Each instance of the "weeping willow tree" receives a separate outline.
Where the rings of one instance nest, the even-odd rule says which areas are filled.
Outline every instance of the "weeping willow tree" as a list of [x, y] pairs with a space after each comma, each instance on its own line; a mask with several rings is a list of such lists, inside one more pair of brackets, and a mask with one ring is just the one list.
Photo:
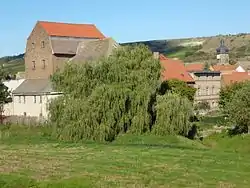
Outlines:
[[168, 92], [164, 95], [160, 96], [157, 96], [157, 102], [156, 109], [157, 113], [155, 125], [154, 126], [152, 132], [157, 135], [178, 135], [187, 136], [188, 133], [191, 127], [190, 119], [193, 114], [193, 110], [192, 103], [186, 98], [184, 98], [177, 94]]
[[[65, 94], [53, 101], [50, 105], [50, 119], [54, 129], [53, 133], [58, 138], [64, 140], [72, 140], [77, 141], [85, 139], [99, 141], [112, 141], [121, 133], [141, 134], [153, 131], [157, 116], [157, 126], [155, 130], [156, 134], [163, 124], [163, 120], [159, 121], [163, 114], [170, 113], [172, 118], [179, 117], [176, 121], [168, 121], [170, 127], [176, 125], [174, 132], [180, 134], [187, 131], [179, 125], [184, 122], [187, 127], [186, 117], [189, 114], [183, 110], [189, 110], [188, 106], [178, 113], [175, 105], [188, 105], [182, 100], [164, 96], [162, 99], [158, 97], [157, 102], [156, 99], [161, 83], [160, 79], [161, 67], [159, 60], [154, 59], [151, 51], [145, 45], [138, 45], [136, 46], [127, 46], [117, 49], [111, 56], [94, 61], [67, 65], [64, 70], [53, 75], [52, 82], [54, 87], [57, 91], [61, 91]], [[162, 107], [158, 108], [159, 114], [156, 110], [155, 105], [167, 105], [173, 112], [168, 109], [164, 113]], [[164, 133], [169, 134], [171, 132], [168, 128]], [[170, 99], [170, 103], [165, 102]], [[181, 127], [181, 130], [176, 130]]]
[[94, 62], [78, 63], [74, 65], [67, 65], [64, 70], [53, 75], [52, 82], [55, 89], [64, 93], [64, 96], [56, 99], [50, 105], [50, 119], [54, 127], [54, 132], [58, 138], [68, 140], [76, 140], [87, 139], [103, 141], [112, 141], [120, 133], [130, 132], [137, 134], [141, 134], [149, 131], [152, 123], [151, 105], [149, 105], [156, 90], [160, 83], [160, 73], [161, 69], [159, 61], [153, 58], [152, 53], [144, 46], [140, 45], [133, 47], [123, 47], [115, 51], [113, 55]]

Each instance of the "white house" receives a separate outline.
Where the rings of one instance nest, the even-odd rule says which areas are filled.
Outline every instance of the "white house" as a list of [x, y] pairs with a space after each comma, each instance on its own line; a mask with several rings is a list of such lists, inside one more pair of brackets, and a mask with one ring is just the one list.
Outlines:
[[[9, 92], [10, 91], [11, 96], [12, 98], [12, 94], [13, 90], [14, 90], [25, 80], [23, 79], [17, 79], [19, 80], [14, 80], [4, 81], [3, 84], [8, 87]], [[12, 102], [5, 104], [4, 105], [4, 110], [3, 115], [8, 116], [13, 115], [14, 111], [14, 105], [13, 100]]]
[[16, 116], [23, 116], [36, 117], [47, 118], [49, 113], [48, 109], [48, 105], [51, 100], [61, 95], [63, 93], [58, 92], [54, 92], [52, 89], [50, 81], [47, 79], [27, 79], [15, 90], [13, 92], [13, 100], [14, 106], [13, 104], [14, 111], [13, 115]]

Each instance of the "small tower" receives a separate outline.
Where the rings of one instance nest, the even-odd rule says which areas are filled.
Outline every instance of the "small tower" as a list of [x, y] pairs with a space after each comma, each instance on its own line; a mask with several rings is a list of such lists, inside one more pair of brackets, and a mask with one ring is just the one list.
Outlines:
[[225, 46], [223, 38], [220, 42], [220, 46], [216, 49], [217, 54], [217, 58], [218, 64], [223, 65], [229, 64], [229, 49]]

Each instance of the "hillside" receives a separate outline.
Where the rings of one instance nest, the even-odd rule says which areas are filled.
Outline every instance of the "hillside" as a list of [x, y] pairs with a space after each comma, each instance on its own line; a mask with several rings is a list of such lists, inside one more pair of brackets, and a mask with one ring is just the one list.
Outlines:
[[14, 74], [20, 71], [24, 71], [24, 54], [18, 54], [20, 55], [11, 56], [7, 56], [0, 58], [0, 65], [4, 65], [3, 66], [6, 71], [6, 72]]
[[236, 35], [222, 35], [207, 37], [188, 38], [184, 39], [157, 40], [149, 41], [145, 41], [129, 43], [124, 43], [121, 45], [129, 45], [141, 43], [147, 45], [152, 51], [156, 51], [164, 54], [170, 57], [176, 57], [188, 62], [198, 61], [215, 60], [216, 54], [216, 48], [218, 48], [220, 44], [221, 39], [224, 39], [226, 45], [230, 50], [230, 58], [234, 61], [240, 59], [246, 60], [248, 55], [250, 57], [250, 34], [238, 34]]
[[[123, 43], [120, 45], [131, 45], [141, 43], [147, 45], [152, 51], [156, 52], [156, 51], [164, 54], [172, 58], [179, 58], [187, 62], [193, 62], [197, 61], [201, 62], [208, 61], [214, 61], [216, 56], [216, 49], [220, 44], [220, 40], [224, 39], [226, 45], [230, 50], [230, 59], [234, 62], [239, 59], [244, 60], [250, 60], [250, 34], [242, 33], [243, 34], [231, 35], [222, 35], [207, 37], [188, 38], [182, 39], [158, 40], [145, 41], [141, 41], [129, 43]], [[0, 65], [4, 64], [5, 70], [11, 73], [16, 73], [19, 71], [24, 71], [24, 54], [13, 56], [7, 56], [0, 58]]]

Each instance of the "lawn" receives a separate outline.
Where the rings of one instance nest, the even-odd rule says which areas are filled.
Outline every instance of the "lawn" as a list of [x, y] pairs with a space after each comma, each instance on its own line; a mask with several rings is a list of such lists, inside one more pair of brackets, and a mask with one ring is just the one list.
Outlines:
[[250, 181], [250, 153], [243, 153], [232, 151], [215, 150], [203, 145], [197, 141], [193, 141], [180, 137], [171, 136], [167, 137], [146, 136], [136, 136], [126, 135], [120, 136], [114, 143], [95, 143], [91, 142], [81, 143], [71, 143], [59, 142], [48, 137], [45, 130], [38, 128], [10, 128], [6, 129], [0, 128], [0, 188], [24, 188], [28, 187], [51, 188], [63, 187], [67, 188], [84, 187], [188, 187], [249, 187]]

